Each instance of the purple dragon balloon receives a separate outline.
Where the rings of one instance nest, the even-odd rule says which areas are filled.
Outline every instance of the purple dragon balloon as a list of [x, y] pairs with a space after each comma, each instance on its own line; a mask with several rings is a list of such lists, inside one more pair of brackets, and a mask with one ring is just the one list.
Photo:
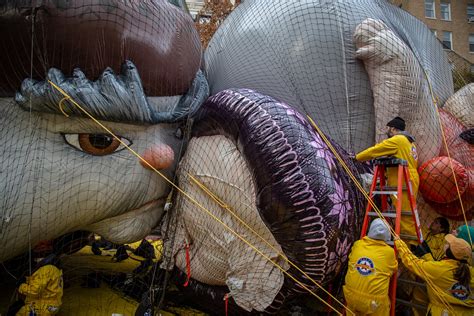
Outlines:
[[[235, 231], [270, 258], [274, 263], [255, 253], [248, 244], [237, 238], [188, 200], [179, 196], [176, 204], [175, 239], [172, 255], [175, 259], [175, 264], [185, 272], [190, 264], [191, 277], [201, 284], [195, 286], [203, 291], [205, 284], [226, 287], [229, 294], [239, 306], [248, 311], [277, 311], [286, 298], [297, 293], [307, 292], [302, 286], [318, 289], [308, 276], [319, 284], [327, 285], [342, 271], [352, 244], [357, 238], [363, 200], [327, 145], [321, 137], [300, 113], [288, 105], [254, 91], [244, 89], [232, 90], [223, 91], [209, 98], [196, 114], [191, 141], [178, 170], [180, 186]], [[215, 194], [220, 197], [237, 216], [231, 216], [194, 185], [191, 176], [203, 183]], [[359, 172], [344, 150], [332, 143], [355, 175]], [[186, 252], [182, 244], [189, 244], [190, 262], [186, 263]], [[286, 257], [308, 275], [307, 276], [281, 258]], [[299, 281], [296, 282], [274, 266], [278, 265]], [[236, 217], [242, 218], [253, 230], [240, 223]], [[262, 239], [266, 240], [273, 245], [269, 246]]]

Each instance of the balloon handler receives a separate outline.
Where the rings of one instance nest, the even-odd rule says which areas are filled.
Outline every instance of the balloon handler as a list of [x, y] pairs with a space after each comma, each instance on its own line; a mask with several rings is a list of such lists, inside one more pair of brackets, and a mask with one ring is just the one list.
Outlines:
[[451, 234], [447, 234], [445, 237], [446, 242], [444, 250], [444, 258], [439, 261], [421, 259], [416, 256], [410, 251], [405, 243], [397, 237], [395, 243], [400, 258], [404, 266], [409, 270], [426, 281], [429, 301], [428, 312], [433, 316], [447, 316], [451, 315], [466, 316], [472, 316], [474, 311], [474, 298], [473, 294], [474, 284], [474, 270], [468, 263], [471, 256], [471, 248], [466, 241]]
[[62, 271], [59, 267], [59, 259], [54, 253], [44, 258], [37, 258], [38, 263], [34, 271], [30, 277], [26, 277], [23, 283], [21, 283], [18, 289], [19, 294], [26, 296], [24, 300], [25, 303], [23, 307], [18, 311], [17, 316], [47, 316], [57, 314], [61, 305], [61, 301], [63, 294], [63, 280]]
[[350, 253], [348, 271], [345, 278], [345, 284], [343, 288], [344, 295], [348, 308], [357, 315], [389, 315], [390, 311], [390, 300], [388, 295], [391, 276], [397, 271], [398, 263], [395, 257], [394, 249], [385, 243], [391, 239], [389, 228], [384, 220], [377, 218], [371, 224], [367, 236], [355, 242]]
[[[419, 176], [417, 171], [418, 157], [414, 137], [405, 131], [405, 121], [400, 117], [396, 117], [388, 122], [386, 131], [387, 139], [357, 154], [354, 158], [360, 162], [386, 156], [389, 156], [407, 161], [410, 178], [412, 185], [413, 194], [416, 200], [419, 183]], [[401, 235], [405, 235], [417, 237], [414, 221], [410, 216], [403, 216], [400, 223]], [[393, 187], [397, 187], [398, 181], [397, 168], [387, 168], [387, 185]], [[411, 210], [408, 193], [405, 191], [402, 195], [402, 210]], [[391, 194], [392, 205], [396, 205], [397, 197]], [[418, 244], [417, 240], [410, 240], [409, 243], [414, 245]]]

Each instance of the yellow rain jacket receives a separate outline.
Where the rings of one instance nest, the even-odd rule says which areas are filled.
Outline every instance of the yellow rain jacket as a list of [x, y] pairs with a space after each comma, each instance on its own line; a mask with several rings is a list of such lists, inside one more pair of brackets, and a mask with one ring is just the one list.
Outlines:
[[[365, 161], [384, 156], [392, 156], [396, 158], [402, 159], [407, 161], [413, 193], [416, 199], [419, 183], [419, 176], [417, 171], [418, 161], [418, 157], [415, 144], [410, 141], [406, 135], [398, 134], [385, 140], [363, 151], [356, 155], [356, 159], [359, 161]], [[413, 219], [409, 216], [403, 216], [401, 220], [401, 234], [416, 236], [416, 232]], [[397, 168], [388, 168], [386, 173], [387, 177], [387, 185], [395, 187], [398, 185], [398, 177]], [[407, 192], [405, 191], [402, 195], [402, 210], [407, 211], [411, 209]], [[396, 196], [391, 196], [393, 205], [396, 205]], [[418, 242], [413, 242], [413, 244], [418, 244]]]
[[45, 265], [33, 273], [32, 276], [28, 277], [26, 283], [21, 284], [18, 290], [20, 294], [26, 295], [25, 306], [16, 314], [22, 316], [28, 316], [31, 308], [33, 308], [38, 316], [46, 316], [53, 315], [57, 313], [61, 304], [61, 300], [63, 295], [63, 286], [62, 271], [53, 265]]
[[345, 280], [345, 284], [343, 288], [345, 298], [347, 303], [347, 307], [357, 315], [389, 315], [390, 307], [390, 302], [388, 294], [389, 290], [390, 277], [397, 270], [398, 265], [393, 248], [387, 245], [384, 241], [372, 239], [366, 236], [360, 240], [356, 241], [353, 246], [349, 258], [349, 265]]
[[[408, 269], [427, 282], [427, 290], [430, 303], [428, 308], [432, 316], [446, 316], [450, 315], [469, 316], [474, 315], [474, 269], [470, 266], [471, 272], [470, 291], [467, 290], [454, 279], [454, 273], [458, 266], [458, 261], [450, 259], [444, 259], [440, 261], [428, 261], [418, 258], [412, 254], [404, 242], [396, 239], [395, 244], [401, 260]], [[449, 307], [445, 306], [444, 301], [448, 303]], [[443, 301], [439, 298], [442, 297]]]
[[439, 261], [444, 258], [444, 246], [446, 242], [445, 239], [445, 233], [441, 233], [434, 235], [428, 233], [424, 235], [426, 239], [425, 240], [429, 247], [430, 247], [431, 253], [426, 255], [422, 257], [422, 259]]
[[[443, 260], [444, 256], [444, 246], [446, 242], [444, 238], [446, 234], [444, 233], [440, 233], [434, 235], [425, 230], [424, 234], [426, 242], [430, 248], [431, 253], [426, 254], [421, 258], [428, 261], [432, 260], [437, 261]], [[429, 301], [426, 288], [414, 287], [412, 295], [412, 302], [418, 304], [427, 306]], [[416, 309], [412, 309], [415, 316], [420, 316], [425, 315], [425, 310], [421, 311]]]

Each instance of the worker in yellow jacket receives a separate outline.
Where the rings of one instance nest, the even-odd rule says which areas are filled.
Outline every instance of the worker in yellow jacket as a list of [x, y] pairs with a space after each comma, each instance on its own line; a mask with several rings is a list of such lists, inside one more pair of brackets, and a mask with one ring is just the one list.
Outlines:
[[[406, 160], [408, 164], [408, 168], [414, 197], [416, 198], [418, 192], [419, 180], [419, 176], [417, 171], [418, 161], [417, 149], [413, 138], [409, 133], [405, 132], [405, 122], [401, 117], [396, 117], [387, 123], [387, 139], [357, 154], [355, 158], [359, 161], [365, 161], [385, 156], [390, 156], [401, 159]], [[401, 234], [413, 236], [417, 236], [413, 219], [409, 216], [403, 216], [400, 225]], [[398, 183], [398, 174], [397, 169], [392, 167], [387, 169], [387, 185], [397, 187]], [[402, 210], [407, 211], [411, 209], [407, 192], [402, 193]], [[393, 205], [396, 205], [397, 197], [392, 195], [392, 199]], [[409, 243], [416, 245], [418, 241], [413, 241]]]
[[[437, 217], [431, 224], [427, 232], [424, 232], [425, 240], [422, 244], [418, 246], [413, 253], [418, 257], [427, 260], [431, 260], [438, 261], [443, 259], [445, 255], [445, 243], [446, 245], [445, 237], [450, 231], [450, 225], [448, 220], [443, 217]], [[427, 306], [429, 301], [426, 288], [414, 287], [412, 295], [412, 302], [419, 305]], [[425, 310], [419, 310], [413, 307], [412, 311], [415, 316], [421, 316], [426, 314]]]
[[437, 217], [431, 224], [427, 232], [424, 231], [424, 235], [425, 239], [423, 244], [418, 247], [414, 252], [414, 254], [423, 259], [428, 260], [433, 260], [438, 261], [444, 258], [445, 252], [444, 246], [446, 245], [445, 236], [450, 233], [450, 227], [449, 222], [446, 218], [442, 217]]
[[343, 288], [344, 295], [348, 308], [357, 315], [389, 315], [390, 309], [390, 300], [388, 294], [390, 281], [390, 277], [396, 272], [398, 265], [393, 248], [385, 243], [391, 239], [389, 228], [384, 220], [377, 218], [371, 224], [369, 230], [368, 235], [355, 242], [350, 252], [348, 271], [345, 278], [345, 284]]
[[445, 258], [440, 261], [428, 261], [417, 257], [411, 253], [404, 241], [397, 238], [395, 244], [401, 260], [408, 269], [426, 281], [429, 300], [428, 312], [433, 316], [447, 316], [451, 315], [466, 316], [472, 316], [474, 313], [474, 297], [473, 293], [474, 287], [474, 270], [468, 263], [471, 253], [471, 248], [467, 242], [448, 233], [445, 237], [447, 243], [445, 247]]
[[25, 295], [25, 304], [16, 315], [19, 316], [27, 316], [31, 315], [40, 316], [45, 316], [54, 315], [58, 312], [62, 302], [61, 301], [63, 294], [63, 286], [62, 271], [57, 267], [58, 263], [58, 258], [53, 254], [43, 259], [38, 265], [35, 272], [31, 276], [26, 278], [26, 282], [20, 285], [18, 292], [23, 295]]

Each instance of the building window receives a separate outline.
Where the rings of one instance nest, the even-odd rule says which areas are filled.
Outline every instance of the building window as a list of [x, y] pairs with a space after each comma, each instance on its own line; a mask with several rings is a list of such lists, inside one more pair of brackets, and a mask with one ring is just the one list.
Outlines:
[[443, 37], [442, 41], [443, 45], [444, 48], [450, 50], [452, 49], [452, 32], [444, 31], [443, 32]]
[[467, 17], [469, 22], [474, 23], [474, 4], [468, 4], [467, 7]]
[[433, 0], [425, 0], [425, 17], [430, 18], [435, 18], [435, 1]]
[[441, 1], [440, 6], [441, 19], [444, 20], [450, 21], [451, 19], [451, 12], [450, 3], [442, 2]]
[[469, 34], [469, 51], [473, 53], [474, 53], [474, 34]]

